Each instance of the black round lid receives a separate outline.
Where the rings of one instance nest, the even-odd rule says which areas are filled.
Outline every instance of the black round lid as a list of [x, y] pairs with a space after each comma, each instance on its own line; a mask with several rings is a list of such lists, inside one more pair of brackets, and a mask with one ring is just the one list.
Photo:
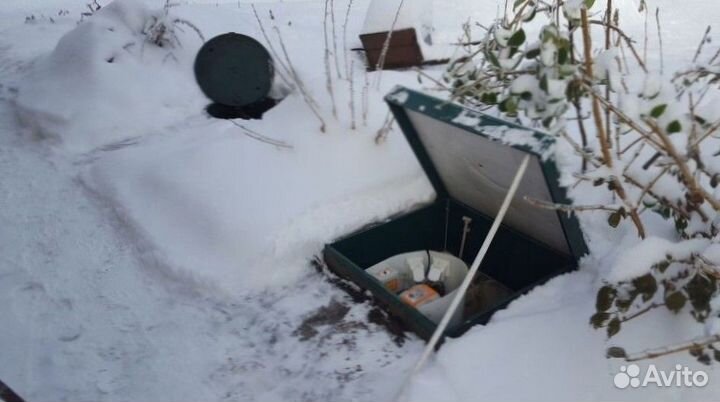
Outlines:
[[203, 45], [196, 58], [194, 68], [196, 79], [200, 87], [207, 97], [217, 103], [232, 106], [243, 106], [257, 102], [265, 98], [269, 92], [272, 84], [273, 70], [272, 60], [267, 50], [256, 40], [248, 36], [236, 33], [226, 33], [213, 38]]

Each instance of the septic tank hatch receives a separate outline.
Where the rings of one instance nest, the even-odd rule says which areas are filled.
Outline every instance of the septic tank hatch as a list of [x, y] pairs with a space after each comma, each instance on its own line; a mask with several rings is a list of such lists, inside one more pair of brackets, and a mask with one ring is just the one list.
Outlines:
[[206, 109], [213, 117], [230, 119], [234, 118], [254, 119], [261, 118], [263, 113], [273, 107], [279, 101], [269, 96], [273, 85], [274, 74], [273, 61], [268, 51], [256, 40], [248, 36], [231, 32], [214, 37], [203, 45], [196, 56], [194, 71], [198, 85], [206, 96], [214, 102]]
[[[423, 339], [429, 339], [438, 325], [428, 315], [402, 301], [400, 295], [377, 278], [377, 265], [394, 261], [393, 256], [425, 250], [456, 256], [469, 266], [478, 253], [521, 165], [527, 166], [500, 227], [485, 256], [465, 302], [461, 318], [450, 324], [444, 335], [459, 336], [473, 325], [486, 323], [495, 312], [534, 287], [555, 276], [575, 269], [579, 258], [588, 252], [575, 215], [529, 205], [526, 197], [549, 203], [567, 203], [565, 191], [558, 183], [558, 171], [550, 154], [554, 139], [548, 135], [439, 99], [399, 86], [387, 96], [386, 100], [413, 151], [435, 190], [437, 198], [429, 204], [381, 223], [368, 222], [367, 228], [327, 245], [324, 251], [325, 261], [332, 271], [370, 291], [378, 302]], [[490, 299], [484, 289], [506, 289]]]

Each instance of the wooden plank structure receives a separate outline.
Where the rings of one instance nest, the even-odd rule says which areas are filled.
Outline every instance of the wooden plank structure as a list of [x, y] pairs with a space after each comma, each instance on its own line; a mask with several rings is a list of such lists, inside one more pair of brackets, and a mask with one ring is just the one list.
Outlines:
[[[381, 69], [393, 69], [420, 66], [426, 61], [422, 50], [423, 42], [431, 44], [432, 8], [433, 0], [371, 0], [368, 6], [364, 24], [359, 36], [365, 52], [369, 70], [376, 70], [379, 64]], [[388, 47], [384, 60], [380, 60], [387, 41]]]
[[[383, 63], [381, 69], [387, 69], [406, 68], [421, 65], [424, 60], [420, 46], [419, 46], [416, 32], [414, 28], [407, 28], [394, 31], [390, 37], [389, 46]], [[366, 54], [368, 65], [368, 70], [372, 71], [376, 69], [380, 60], [383, 48], [391, 32], [388, 31], [384, 32], [360, 34], [360, 39]]]

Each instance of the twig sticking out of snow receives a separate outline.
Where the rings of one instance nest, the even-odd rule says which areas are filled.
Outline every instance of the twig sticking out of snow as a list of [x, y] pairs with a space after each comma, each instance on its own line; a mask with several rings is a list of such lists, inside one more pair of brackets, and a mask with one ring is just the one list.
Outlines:
[[367, 127], [367, 121], [369, 106], [369, 75], [367, 71], [364, 71], [364, 83], [361, 95], [362, 110], [362, 114], [363, 126]]
[[293, 146], [283, 141], [274, 139], [271, 138], [258, 133], [255, 131], [250, 129], [239, 123], [234, 120], [227, 120], [236, 126], [240, 128], [245, 135], [251, 138], [261, 142], [281, 148], [289, 149], [293, 149]]
[[351, 116], [351, 129], [354, 130], [356, 129], [356, 124], [355, 101], [354, 78], [354, 60], [351, 60], [348, 76], [349, 84], [349, 91], [350, 97], [349, 104]]
[[329, 0], [325, 0], [325, 6], [323, 23], [324, 37], [324, 43], [325, 47], [324, 52], [324, 61], [326, 80], [326, 88], [329, 94], [331, 100], [332, 106], [332, 111], [333, 117], [337, 118], [336, 102], [335, 99], [331, 74], [330, 57], [330, 52], [328, 35], [327, 28], [327, 23], [329, 8]]
[[288, 84], [290, 84], [290, 80], [288, 77], [292, 75], [289, 69], [285, 64], [282, 59], [276, 51], [266, 31], [263, 23], [258, 14], [254, 4], [250, 4], [252, 9], [255, 17], [259, 25], [261, 32], [266, 42], [275, 62], [281, 67], [282, 71], [279, 69], [275, 70], [281, 78]]
[[86, 7], [89, 11], [81, 13], [81, 17], [78, 23], [83, 22], [85, 18], [91, 17], [95, 12], [99, 11], [102, 7], [98, 2], [98, 0], [93, 0], [87, 3], [86, 2]]
[[395, 120], [395, 118], [389, 110], [388, 112], [382, 126], [377, 132], [375, 139], [375, 143], [379, 145], [385, 142]]
[[319, 112], [317, 108], [317, 104], [307, 91], [292, 63], [279, 30], [277, 26], [272, 26], [278, 37], [280, 46], [286, 60], [290, 73], [306, 103], [321, 124], [320, 130], [324, 133], [326, 130], [326, 124]]
[[375, 85], [377, 89], [379, 89], [382, 75], [382, 71], [389, 48], [392, 35], [399, 17], [401, 9], [404, 3], [404, 0], [401, 0], [396, 11], [394, 18], [389, 31], [385, 41], [379, 58], [376, 66], [376, 70], [378, 70], [378, 74], [377, 79]]
[[711, 26], [709, 25], [708, 25], [701, 40], [695, 53], [692, 61], [695, 63], [702, 52], [703, 48], [705, 44], [710, 42], [710, 40], [709, 35], [711, 30]]
[[349, 17], [353, 2], [353, 0], [349, 0], [347, 8], [344, 19], [343, 28], [343, 55], [345, 68], [346, 72], [346, 76], [349, 77], [351, 74], [347, 41], [347, 28]]
[[339, 64], [338, 53], [337, 35], [336, 30], [335, 13], [334, 0], [330, 0], [330, 7], [331, 19], [333, 42], [333, 54], [335, 66], [336, 73], [338, 79], [341, 79], [341, 72]]
[[659, 43], [660, 70], [660, 73], [663, 74], [664, 72], [664, 64], [663, 43], [661, 30], [660, 17], [660, 8], [657, 6], [655, 15], [656, 19], [657, 31]]

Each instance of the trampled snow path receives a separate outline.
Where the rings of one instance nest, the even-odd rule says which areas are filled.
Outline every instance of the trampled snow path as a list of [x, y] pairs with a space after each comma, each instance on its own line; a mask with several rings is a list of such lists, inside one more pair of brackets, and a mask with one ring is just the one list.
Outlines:
[[403, 369], [411, 362], [397, 358], [409, 351], [415, 356], [420, 343], [415, 341], [398, 348], [388, 334], [367, 322], [368, 306], [364, 304], [340, 307], [336, 322], [313, 327], [319, 333], [302, 342], [299, 328], [304, 317], [316, 308], [336, 301], [343, 304], [348, 297], [308, 267], [308, 276], [291, 289], [242, 295], [229, 299], [200, 296], [172, 278], [162, 277], [132, 240], [120, 221], [76, 181], [76, 166], [48, 153], [46, 148], [20, 132], [6, 102], [0, 103], [0, 303], [5, 308], [0, 309], [0, 377], [30, 400], [255, 400], [375, 399], [392, 392], [393, 384], [387, 381], [388, 373]]

